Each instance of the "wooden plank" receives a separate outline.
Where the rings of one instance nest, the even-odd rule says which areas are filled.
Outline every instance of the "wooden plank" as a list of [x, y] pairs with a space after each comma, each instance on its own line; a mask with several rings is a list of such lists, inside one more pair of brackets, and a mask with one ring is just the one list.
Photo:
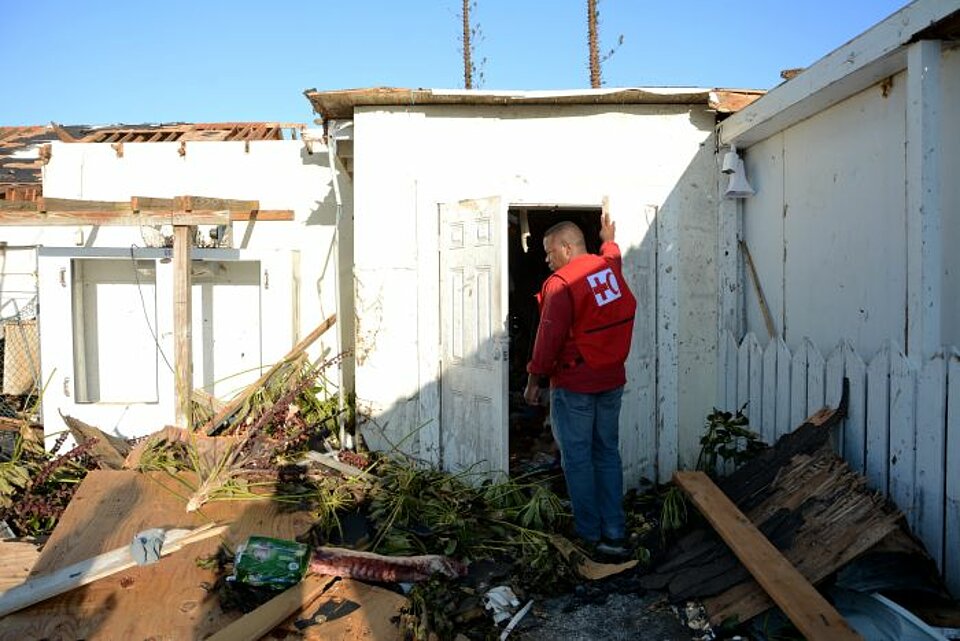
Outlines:
[[199, 210], [230, 210], [243, 211], [260, 210], [260, 205], [259, 200], [244, 200], [217, 198], [186, 195], [188, 196], [182, 196], [177, 199], [182, 209], [186, 211]]
[[0, 209], [0, 226], [69, 226], [74, 225], [127, 226], [156, 225], [220, 225], [230, 223], [230, 213], [225, 211], [196, 211], [188, 213], [176, 210], [166, 211], [154, 211], [124, 214], [116, 211], [97, 211], [75, 212], [50, 211], [43, 213], [32, 211], [19, 211], [7, 212]]
[[[196, 560], [215, 553], [221, 542], [213, 537], [153, 565], [137, 566], [4, 617], [0, 630], [1, 641], [20, 641], [24, 639], [201, 639], [217, 631], [239, 615], [223, 611], [208, 589], [216, 579], [215, 570], [198, 567]], [[195, 485], [195, 477], [186, 473], [175, 478], [164, 473], [140, 473], [129, 471], [93, 471], [84, 479], [43, 550], [32, 573], [42, 575], [129, 544], [135, 534], [150, 527], [193, 528], [211, 521], [231, 523], [223, 539], [232, 550], [252, 534], [293, 539], [307, 532], [314, 521], [307, 512], [288, 512], [281, 504], [266, 500], [213, 501], [205, 505], [202, 514], [185, 512], [184, 483]]]
[[192, 353], [192, 303], [191, 252], [194, 227], [178, 225], [174, 227], [173, 268], [173, 282], [174, 286], [173, 303], [174, 339], [175, 395], [175, 424], [180, 427], [191, 429], [193, 372]]
[[332, 314], [307, 336], [298, 343], [281, 359], [256, 381], [246, 388], [226, 405], [221, 411], [201, 429], [208, 434], [212, 434], [217, 431], [221, 423], [231, 415], [277, 371], [281, 366], [297, 357], [303, 352], [336, 322], [336, 314]]
[[[895, 529], [899, 514], [884, 511], [882, 498], [857, 490], [859, 483], [839, 460], [826, 460], [830, 453], [826, 449], [813, 456], [803, 455], [794, 460], [790, 468], [779, 471], [775, 485], [779, 486], [765, 502], [751, 511], [748, 517], [755, 523], [768, 522], [787, 505], [802, 505], [803, 525], [796, 534], [792, 544], [784, 552], [793, 566], [811, 582], [817, 582], [824, 579]], [[704, 600], [711, 622], [718, 626], [733, 619], [746, 621], [772, 607], [774, 603], [757, 582], [734, 579], [735, 586], [722, 593]]]
[[753, 260], [746, 242], [742, 238], [738, 242], [745, 259], [746, 266], [754, 288], [762, 314], [768, 335], [768, 339], [772, 339], [779, 336], [758, 276]]
[[158, 210], [175, 210], [179, 209], [179, 204], [175, 198], [165, 198], [153, 197], [133, 196], [130, 201], [130, 208], [135, 211]]
[[683, 488], [693, 502], [751, 574], [805, 637], [809, 641], [837, 641], [862, 639], [815, 588], [806, 580], [713, 483], [708, 476], [701, 472], [678, 471], [674, 475], [674, 481]]
[[796, 424], [791, 422], [791, 368], [793, 356], [783, 340], [779, 336], [776, 340], [777, 346], [777, 369], [776, 436], [778, 438], [792, 431]]
[[292, 615], [307, 608], [322, 595], [325, 590], [335, 581], [337, 577], [321, 576], [310, 574], [302, 582], [284, 591], [264, 604], [238, 619], [207, 639], [207, 641], [257, 641]]
[[[91, 558], [82, 560], [47, 574], [32, 577], [22, 584], [0, 593], [0, 618], [45, 600], [137, 566], [128, 544]], [[229, 526], [225, 525], [206, 524], [193, 529], [167, 529], [159, 556], [164, 557], [174, 553], [189, 545], [214, 537], [218, 537], [228, 530]]]
[[865, 474], [872, 488], [885, 496], [888, 491], [888, 477], [889, 421], [889, 397], [890, 345], [886, 344], [874, 357], [867, 366], [866, 451]]
[[777, 435], [776, 425], [777, 421], [777, 369], [778, 341], [774, 339], [769, 341], [764, 351], [762, 362], [762, 412], [760, 433], [765, 443], [772, 444], [776, 441]]
[[915, 501], [917, 516], [916, 533], [939, 568], [943, 569], [945, 497], [945, 453], [947, 444], [945, 431], [946, 401], [946, 363], [944, 357], [940, 355], [925, 364], [917, 379], [916, 454], [916, 484]]
[[2, 215], [6, 212], [20, 212], [24, 211], [37, 213], [37, 203], [34, 201], [8, 200], [4, 199], [0, 201], [0, 215]]
[[36, 201], [37, 211], [46, 212], [129, 212], [130, 208], [128, 201], [104, 201], [60, 198], [39, 197]]
[[[945, 458], [946, 482], [945, 527], [944, 540], [953, 542], [960, 541], [960, 356], [955, 352], [949, 356], [947, 367], [946, 447]], [[943, 575], [952, 594], [960, 594], [960, 545], [945, 545]]]
[[230, 221], [263, 221], [267, 222], [280, 221], [295, 221], [294, 210], [248, 210], [244, 211], [234, 210], [229, 210]]
[[915, 419], [915, 373], [910, 362], [900, 350], [896, 350], [891, 353], [890, 384], [890, 416], [888, 461], [889, 473], [889, 496], [905, 514], [912, 530], [916, 530], [917, 520], [917, 512], [915, 508], [916, 434], [917, 425]]

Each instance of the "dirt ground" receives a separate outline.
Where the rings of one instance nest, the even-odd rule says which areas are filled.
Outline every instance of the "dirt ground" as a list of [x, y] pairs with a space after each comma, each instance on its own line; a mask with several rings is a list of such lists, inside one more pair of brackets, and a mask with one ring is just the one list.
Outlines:
[[640, 595], [635, 593], [622, 594], [610, 593], [592, 598], [586, 595], [572, 595], [554, 598], [542, 603], [535, 603], [531, 611], [509, 638], [520, 641], [689, 641], [696, 637], [696, 632], [687, 628], [657, 594]]

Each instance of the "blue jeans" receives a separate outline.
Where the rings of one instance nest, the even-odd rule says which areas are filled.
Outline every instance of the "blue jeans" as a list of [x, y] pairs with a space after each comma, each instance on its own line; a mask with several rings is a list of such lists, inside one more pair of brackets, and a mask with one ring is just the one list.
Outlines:
[[586, 541], [596, 542], [602, 537], [608, 539], [621, 539], [625, 537], [625, 518], [622, 504], [623, 490], [622, 466], [618, 444], [619, 420], [623, 386], [599, 393], [580, 393], [558, 388], [551, 388], [551, 417], [554, 433], [559, 443], [562, 465], [573, 510], [575, 531]]

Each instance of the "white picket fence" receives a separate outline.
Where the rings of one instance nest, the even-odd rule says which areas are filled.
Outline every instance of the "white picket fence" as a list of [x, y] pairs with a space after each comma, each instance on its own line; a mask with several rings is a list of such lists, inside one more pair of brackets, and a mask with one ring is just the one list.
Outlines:
[[843, 341], [825, 358], [807, 338], [793, 353], [779, 337], [763, 347], [751, 332], [739, 342], [728, 332], [720, 345], [720, 395], [725, 410], [735, 411], [745, 404], [751, 427], [769, 443], [800, 425], [806, 417], [825, 405], [838, 406], [844, 377], [849, 379], [849, 412], [836, 439], [836, 448], [850, 466], [866, 476], [870, 487], [890, 497], [904, 513], [914, 533], [923, 541], [954, 595], [960, 595], [960, 353], [953, 347], [920, 365], [905, 356], [895, 342], [890, 342], [866, 364], [849, 342]]

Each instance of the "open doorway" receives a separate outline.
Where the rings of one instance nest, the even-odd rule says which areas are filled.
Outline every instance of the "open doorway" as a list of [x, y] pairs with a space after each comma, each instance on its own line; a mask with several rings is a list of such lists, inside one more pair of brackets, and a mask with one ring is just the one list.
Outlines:
[[508, 326], [510, 345], [510, 358], [508, 379], [509, 399], [508, 421], [509, 469], [512, 476], [557, 469], [559, 458], [549, 424], [549, 410], [545, 403], [535, 407], [525, 405], [523, 394], [527, 378], [526, 365], [530, 358], [539, 319], [536, 296], [550, 271], [546, 264], [543, 243], [544, 232], [556, 223], [570, 221], [576, 223], [584, 233], [587, 249], [590, 253], [599, 253], [600, 207], [514, 206], [508, 210], [508, 269], [509, 295]]

